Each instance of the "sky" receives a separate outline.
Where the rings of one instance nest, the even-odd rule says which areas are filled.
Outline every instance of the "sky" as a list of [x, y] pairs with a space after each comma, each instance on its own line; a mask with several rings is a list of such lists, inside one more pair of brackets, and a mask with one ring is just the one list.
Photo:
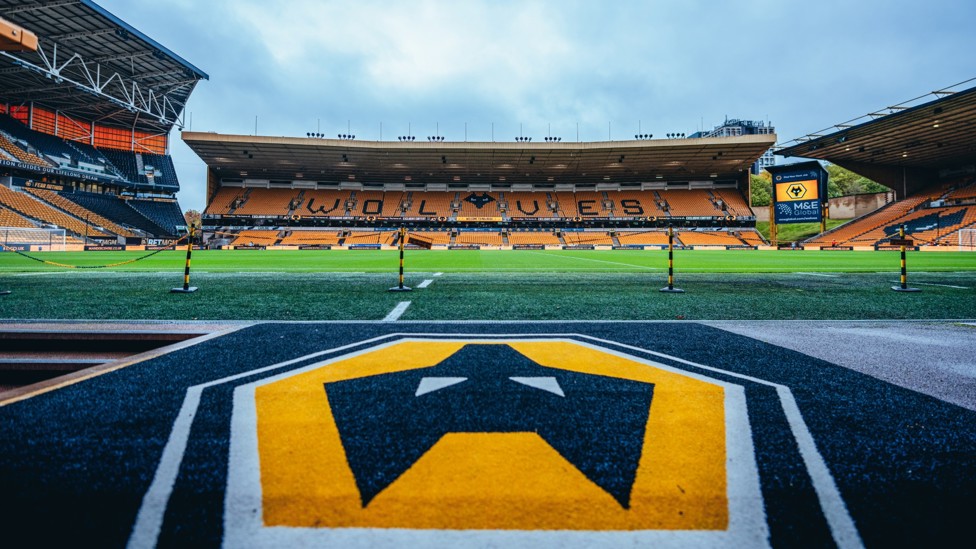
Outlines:
[[[184, 115], [186, 130], [248, 135], [303, 137], [309, 132], [355, 134], [357, 139], [395, 141], [398, 135], [441, 135], [450, 141], [513, 141], [516, 136], [532, 136], [535, 143], [551, 135], [570, 141], [626, 140], [637, 134], [691, 133], [718, 125], [728, 118], [769, 121], [782, 143], [976, 77], [976, 3], [971, 0], [802, 0], [279, 0], [96, 0], [100, 5], [210, 75], [191, 95]], [[169, 143], [182, 188], [177, 197], [184, 210], [205, 208], [206, 167], [173, 130]]]

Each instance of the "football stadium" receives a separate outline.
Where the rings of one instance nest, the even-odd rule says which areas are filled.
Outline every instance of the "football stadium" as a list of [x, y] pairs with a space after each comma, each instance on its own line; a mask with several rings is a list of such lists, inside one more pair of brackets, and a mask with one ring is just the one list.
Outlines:
[[[7, 500], [0, 527], [10, 547], [52, 547], [81, 542], [100, 547], [854, 547], [945, 547], [965, 544], [976, 486], [976, 77], [911, 99], [895, 97], [874, 112], [789, 141], [764, 124], [742, 123], [735, 132], [637, 133], [633, 139], [594, 141], [553, 137], [483, 141], [408, 134], [368, 140], [349, 133], [284, 136], [189, 130], [186, 105], [209, 74], [92, 0], [45, 2], [0, 0], [0, 485]], [[834, 197], [827, 166], [836, 166], [885, 188], [879, 193]], [[195, 183], [181, 182], [171, 152], [179, 139], [206, 167]], [[206, 208], [187, 214], [177, 195], [189, 185], [205, 185]]]

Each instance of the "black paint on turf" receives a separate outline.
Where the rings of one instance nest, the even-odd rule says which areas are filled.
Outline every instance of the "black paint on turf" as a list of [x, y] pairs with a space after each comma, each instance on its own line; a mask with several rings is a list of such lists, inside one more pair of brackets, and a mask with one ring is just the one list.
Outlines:
[[[622, 507], [627, 509], [643, 446], [653, 389], [648, 383], [543, 367], [506, 345], [468, 344], [440, 363], [427, 368], [345, 380], [324, 385], [348, 461], [360, 491], [363, 507], [405, 472], [447, 433], [535, 432], [584, 475], [615, 498]], [[460, 383], [415, 397], [422, 379], [429, 377], [465, 378]], [[514, 382], [511, 378], [552, 377], [564, 393], [560, 395]]]
[[[969, 511], [976, 505], [976, 413], [801, 354], [715, 329], [693, 324], [545, 324], [390, 325], [386, 324], [261, 325], [47, 394], [0, 408], [0, 489], [4, 492], [8, 511], [0, 515], [0, 529], [12, 546], [68, 544], [84, 541], [101, 546], [124, 546], [143, 495], [148, 488], [186, 387], [393, 331], [425, 333], [580, 333], [661, 352], [789, 386], [867, 546], [946, 546], [968, 534]], [[812, 490], [795, 452], [795, 445], [772, 395], [745, 385], [773, 545], [780, 546], [829, 544], [818, 507], [810, 506]], [[163, 531], [166, 544], [214, 545], [220, 539], [230, 388], [220, 391], [208, 389], [192, 432], [213, 440], [191, 441]]]

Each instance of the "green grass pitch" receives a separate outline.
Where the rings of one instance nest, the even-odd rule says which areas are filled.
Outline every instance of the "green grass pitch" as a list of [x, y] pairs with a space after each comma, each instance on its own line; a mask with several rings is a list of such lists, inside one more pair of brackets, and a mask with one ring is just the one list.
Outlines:
[[397, 284], [398, 253], [394, 251], [269, 251], [194, 251], [190, 283], [200, 289], [194, 294], [169, 294], [169, 288], [182, 286], [185, 252], [169, 251], [113, 268], [90, 268], [141, 258], [146, 252], [36, 253], [34, 258], [81, 267], [72, 269], [46, 264], [12, 253], [0, 253], [0, 289], [12, 292], [0, 298], [0, 319], [313, 320], [382, 320], [400, 301], [411, 301], [401, 320], [640, 320], [883, 319], [976, 319], [976, 254], [966, 252], [908, 253], [909, 285], [924, 290], [916, 294], [895, 293], [889, 288], [899, 282], [899, 252], [842, 252], [721, 250], [675, 250], [675, 285], [687, 291], [678, 295], [657, 292], [667, 281], [667, 251], [649, 251], [460, 251], [406, 250], [405, 284], [416, 289], [409, 293], [390, 293], [386, 289]]

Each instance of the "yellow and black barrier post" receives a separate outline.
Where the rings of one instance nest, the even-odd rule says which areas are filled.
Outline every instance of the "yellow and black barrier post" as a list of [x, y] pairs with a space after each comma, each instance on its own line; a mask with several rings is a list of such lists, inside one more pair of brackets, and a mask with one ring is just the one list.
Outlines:
[[402, 225], [399, 230], [399, 282], [398, 286], [390, 288], [389, 291], [394, 292], [412, 291], [412, 289], [404, 285], [404, 249], [406, 237], [406, 229]]
[[660, 289], [661, 292], [670, 293], [684, 293], [684, 289], [674, 288], [673, 261], [673, 251], [674, 235], [673, 226], [668, 226], [668, 286]]
[[190, 226], [185, 264], [184, 281], [182, 288], [172, 288], [170, 293], [191, 293], [196, 291], [198, 287], [192, 287], [189, 285], [190, 281], [190, 273], [191, 257], [195, 232], [195, 227], [191, 224]]
[[920, 289], [908, 287], [907, 282], [907, 272], [906, 251], [908, 246], [913, 246], [914, 242], [910, 239], [906, 238], [904, 223], [899, 230], [899, 238], [890, 240], [891, 244], [900, 245], [900, 264], [901, 268], [900, 285], [891, 287], [892, 290], [902, 292], [920, 292]]

